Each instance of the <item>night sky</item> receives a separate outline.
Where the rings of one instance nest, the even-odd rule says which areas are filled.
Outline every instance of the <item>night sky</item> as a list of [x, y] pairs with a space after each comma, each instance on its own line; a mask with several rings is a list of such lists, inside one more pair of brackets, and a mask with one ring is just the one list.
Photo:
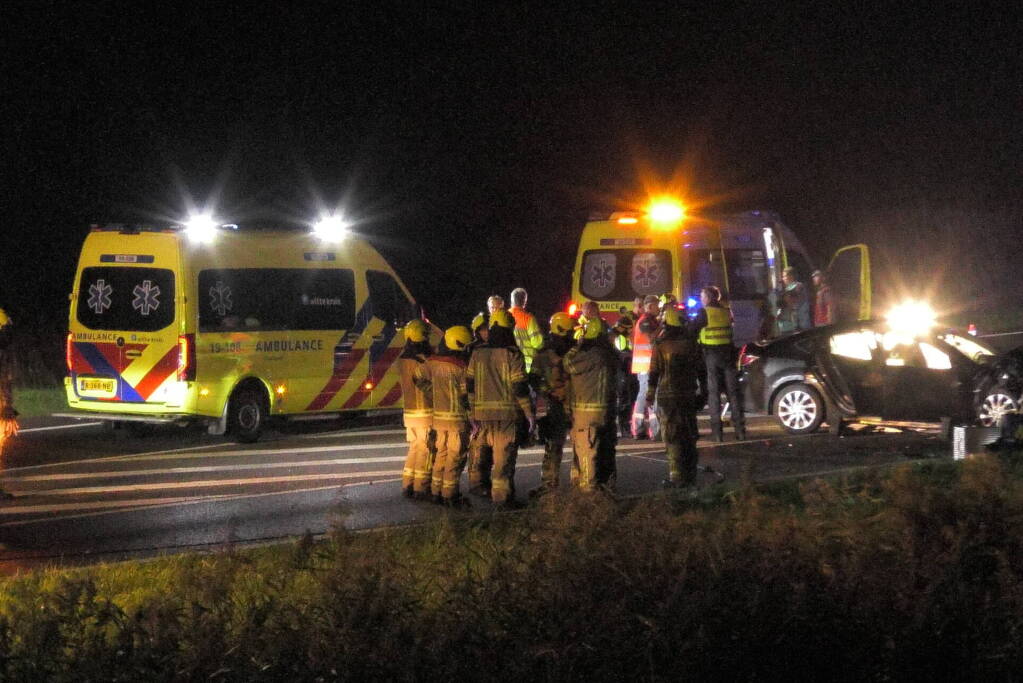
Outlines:
[[1021, 219], [1021, 14], [1012, 3], [924, 3], [893, 10], [894, 3], [848, 3], [765, 10], [753, 5], [629, 3], [598, 10], [583, 3], [395, 3], [24, 3], [4, 4], [2, 251], [0, 302], [19, 319], [63, 326], [75, 260], [88, 223], [125, 219], [180, 220], [192, 202], [231, 222], [304, 221], [324, 207], [340, 207], [388, 258], [441, 325], [467, 321], [489, 294], [525, 285], [543, 317], [567, 298], [577, 237], [590, 210], [639, 205], [649, 191], [674, 190], [707, 210], [776, 209], [821, 260], [842, 244], [866, 240], [875, 251], [879, 285], [927, 290], [962, 309], [1018, 304]]

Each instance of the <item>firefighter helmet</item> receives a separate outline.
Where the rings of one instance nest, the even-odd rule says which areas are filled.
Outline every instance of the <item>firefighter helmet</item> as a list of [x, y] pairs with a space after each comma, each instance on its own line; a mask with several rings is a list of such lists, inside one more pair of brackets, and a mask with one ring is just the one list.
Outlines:
[[507, 311], [502, 308], [491, 313], [490, 318], [490, 327], [498, 326], [508, 329], [514, 329], [515, 323], [513, 316]]
[[551, 317], [549, 322], [551, 333], [557, 336], [564, 336], [572, 333], [576, 324], [576, 320], [566, 312], [558, 312]]
[[427, 341], [429, 334], [429, 330], [425, 322], [420, 319], [413, 319], [406, 324], [404, 328], [405, 337], [408, 342], [419, 343]]
[[10, 324], [10, 319], [6, 312], [0, 307], [0, 329]]
[[485, 328], [489, 327], [488, 320], [488, 313], [480, 312], [471, 320], [470, 329], [474, 332], [478, 331], [481, 328]]
[[447, 348], [453, 351], [462, 351], [472, 340], [472, 335], [469, 329], [464, 326], [452, 326], [444, 333], [444, 341]]

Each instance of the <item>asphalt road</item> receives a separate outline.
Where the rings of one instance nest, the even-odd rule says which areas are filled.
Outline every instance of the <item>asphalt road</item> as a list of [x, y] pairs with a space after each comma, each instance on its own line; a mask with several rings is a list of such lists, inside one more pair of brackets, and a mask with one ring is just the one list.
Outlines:
[[[192, 549], [213, 548], [328, 532], [334, 524], [358, 530], [415, 522], [451, 513], [437, 506], [409, 501], [399, 495], [401, 470], [405, 455], [404, 432], [391, 417], [372, 423], [344, 426], [308, 423], [269, 433], [257, 444], [241, 445], [194, 430], [163, 426], [143, 436], [105, 429], [104, 425], [45, 419], [29, 420], [11, 446], [0, 486], [15, 497], [0, 504], [0, 571], [41, 564], [107, 561]], [[784, 436], [771, 417], [752, 417], [749, 441], [719, 445], [700, 441], [703, 486], [748, 478], [759, 481], [903, 462], [908, 458], [947, 456], [948, 448], [929, 430], [909, 432], [851, 429], [841, 439], [824, 434], [799, 437]], [[618, 449], [618, 494], [626, 497], [656, 492], [667, 468], [660, 443], [623, 440]], [[535, 447], [520, 451], [516, 479], [520, 499], [538, 483], [542, 449]], [[492, 507], [487, 499], [474, 498], [472, 512], [455, 514], [490, 514]], [[563, 486], [567, 486], [570, 448], [563, 469]]]

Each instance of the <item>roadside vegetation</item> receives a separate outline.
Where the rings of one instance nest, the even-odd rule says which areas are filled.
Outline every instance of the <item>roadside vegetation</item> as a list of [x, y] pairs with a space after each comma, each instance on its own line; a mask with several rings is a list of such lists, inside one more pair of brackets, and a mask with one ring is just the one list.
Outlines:
[[438, 679], [735, 680], [789, 677], [831, 679], [1013, 678], [1023, 665], [1023, 470], [1017, 456], [984, 456], [963, 463], [929, 462], [838, 481], [817, 480], [709, 494], [698, 500], [655, 497], [621, 505], [595, 499], [553, 498], [542, 508], [517, 515], [476, 517], [453, 515], [426, 526], [366, 534], [338, 530], [321, 543], [308, 538], [289, 545], [70, 570], [35, 571], [0, 580], [0, 680], [229, 680]]

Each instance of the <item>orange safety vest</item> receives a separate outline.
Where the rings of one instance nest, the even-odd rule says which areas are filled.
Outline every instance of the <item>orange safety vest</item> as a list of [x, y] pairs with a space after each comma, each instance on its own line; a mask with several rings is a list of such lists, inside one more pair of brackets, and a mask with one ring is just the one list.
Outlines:
[[647, 318], [645, 313], [636, 323], [633, 330], [633, 351], [631, 373], [636, 374], [645, 373], [649, 372], [652, 355], [652, 339], [650, 335], [641, 331], [640, 324]]

